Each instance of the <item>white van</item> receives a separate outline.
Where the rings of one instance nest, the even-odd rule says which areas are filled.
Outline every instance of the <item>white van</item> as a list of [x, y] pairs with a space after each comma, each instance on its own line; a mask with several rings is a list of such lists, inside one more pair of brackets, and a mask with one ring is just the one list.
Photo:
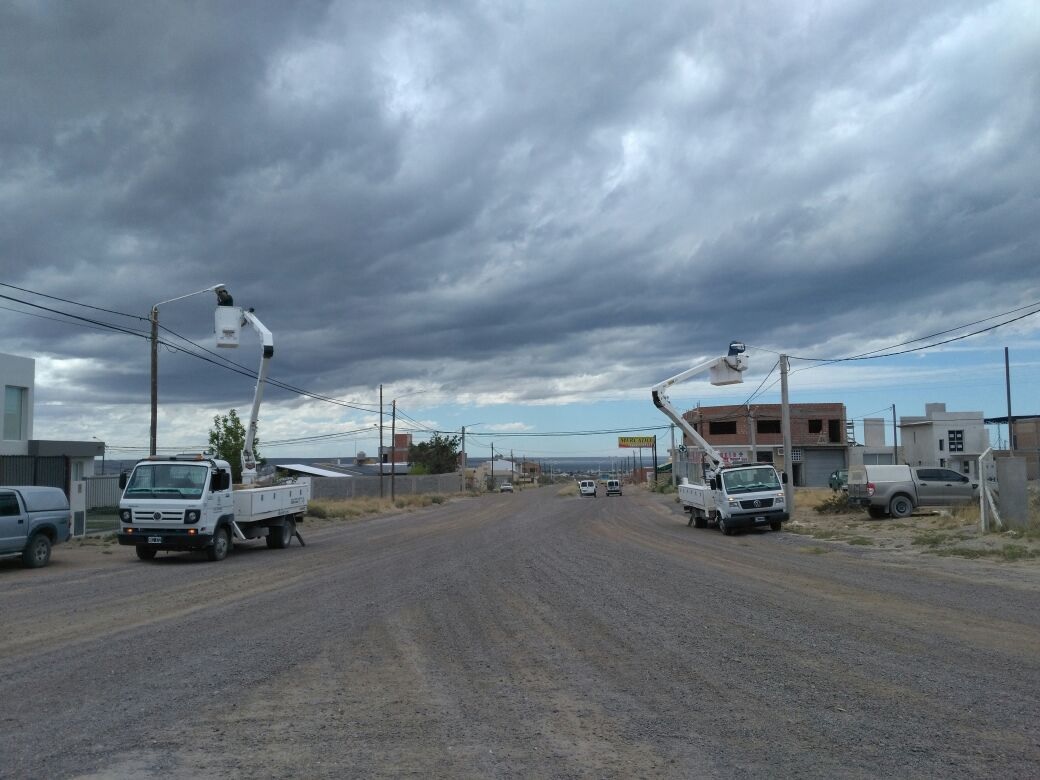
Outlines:
[[580, 496], [589, 496], [596, 497], [596, 483], [592, 480], [581, 480], [579, 483], [579, 492]]
[[606, 483], [606, 496], [616, 495], [621, 497], [622, 493], [621, 481], [615, 479], [608, 479]]

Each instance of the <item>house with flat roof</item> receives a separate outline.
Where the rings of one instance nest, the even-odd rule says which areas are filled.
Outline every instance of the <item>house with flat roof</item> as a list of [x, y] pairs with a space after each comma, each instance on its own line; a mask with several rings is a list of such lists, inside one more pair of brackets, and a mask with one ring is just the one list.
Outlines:
[[904, 462], [913, 466], [933, 466], [952, 469], [971, 477], [977, 477], [978, 459], [989, 446], [989, 436], [982, 411], [947, 411], [945, 403], [927, 403], [924, 416], [900, 416], [899, 427]]

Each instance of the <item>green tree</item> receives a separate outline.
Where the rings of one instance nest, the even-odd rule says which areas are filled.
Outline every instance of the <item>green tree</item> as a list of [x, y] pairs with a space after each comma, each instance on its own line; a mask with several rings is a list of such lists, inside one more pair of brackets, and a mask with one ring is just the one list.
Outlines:
[[[246, 429], [235, 410], [231, 409], [227, 415], [215, 415], [212, 428], [209, 433], [209, 443], [217, 458], [225, 460], [230, 464], [233, 483], [240, 483], [242, 476], [242, 461], [241, 454], [246, 438]], [[255, 435], [253, 447], [255, 457], [260, 463], [260, 454], [258, 449], [259, 437]]]
[[459, 470], [459, 458], [460, 436], [442, 436], [435, 433], [430, 440], [411, 445], [409, 449], [410, 472], [414, 474], [436, 474], [449, 473]]

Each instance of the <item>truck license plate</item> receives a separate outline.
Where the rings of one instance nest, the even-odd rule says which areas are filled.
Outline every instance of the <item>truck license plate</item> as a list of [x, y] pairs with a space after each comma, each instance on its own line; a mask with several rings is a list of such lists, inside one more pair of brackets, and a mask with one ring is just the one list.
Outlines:
[[148, 536], [147, 542], [151, 544], [161, 544], [163, 540], [161, 536]]
[[765, 523], [766, 521], [766, 517], [762, 516], [756, 516], [754, 520], [756, 524], [757, 523]]

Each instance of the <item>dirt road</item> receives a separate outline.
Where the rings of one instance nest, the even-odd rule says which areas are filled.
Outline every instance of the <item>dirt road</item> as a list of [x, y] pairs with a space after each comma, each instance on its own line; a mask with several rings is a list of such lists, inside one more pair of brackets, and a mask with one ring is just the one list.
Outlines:
[[129, 548], [58, 546], [49, 569], [31, 571], [0, 561], [0, 778], [452, 777], [1035, 777], [1040, 761], [1036, 695], [1040, 688], [1040, 566], [903, 556], [845, 545], [818, 555], [820, 543], [796, 534], [753, 533], [732, 537], [688, 527], [672, 501], [633, 490], [618, 499], [565, 497], [548, 488], [451, 502], [414, 513], [345, 524], [304, 524], [307, 546], [281, 551], [245, 545], [220, 564], [181, 554], [139, 563]]

